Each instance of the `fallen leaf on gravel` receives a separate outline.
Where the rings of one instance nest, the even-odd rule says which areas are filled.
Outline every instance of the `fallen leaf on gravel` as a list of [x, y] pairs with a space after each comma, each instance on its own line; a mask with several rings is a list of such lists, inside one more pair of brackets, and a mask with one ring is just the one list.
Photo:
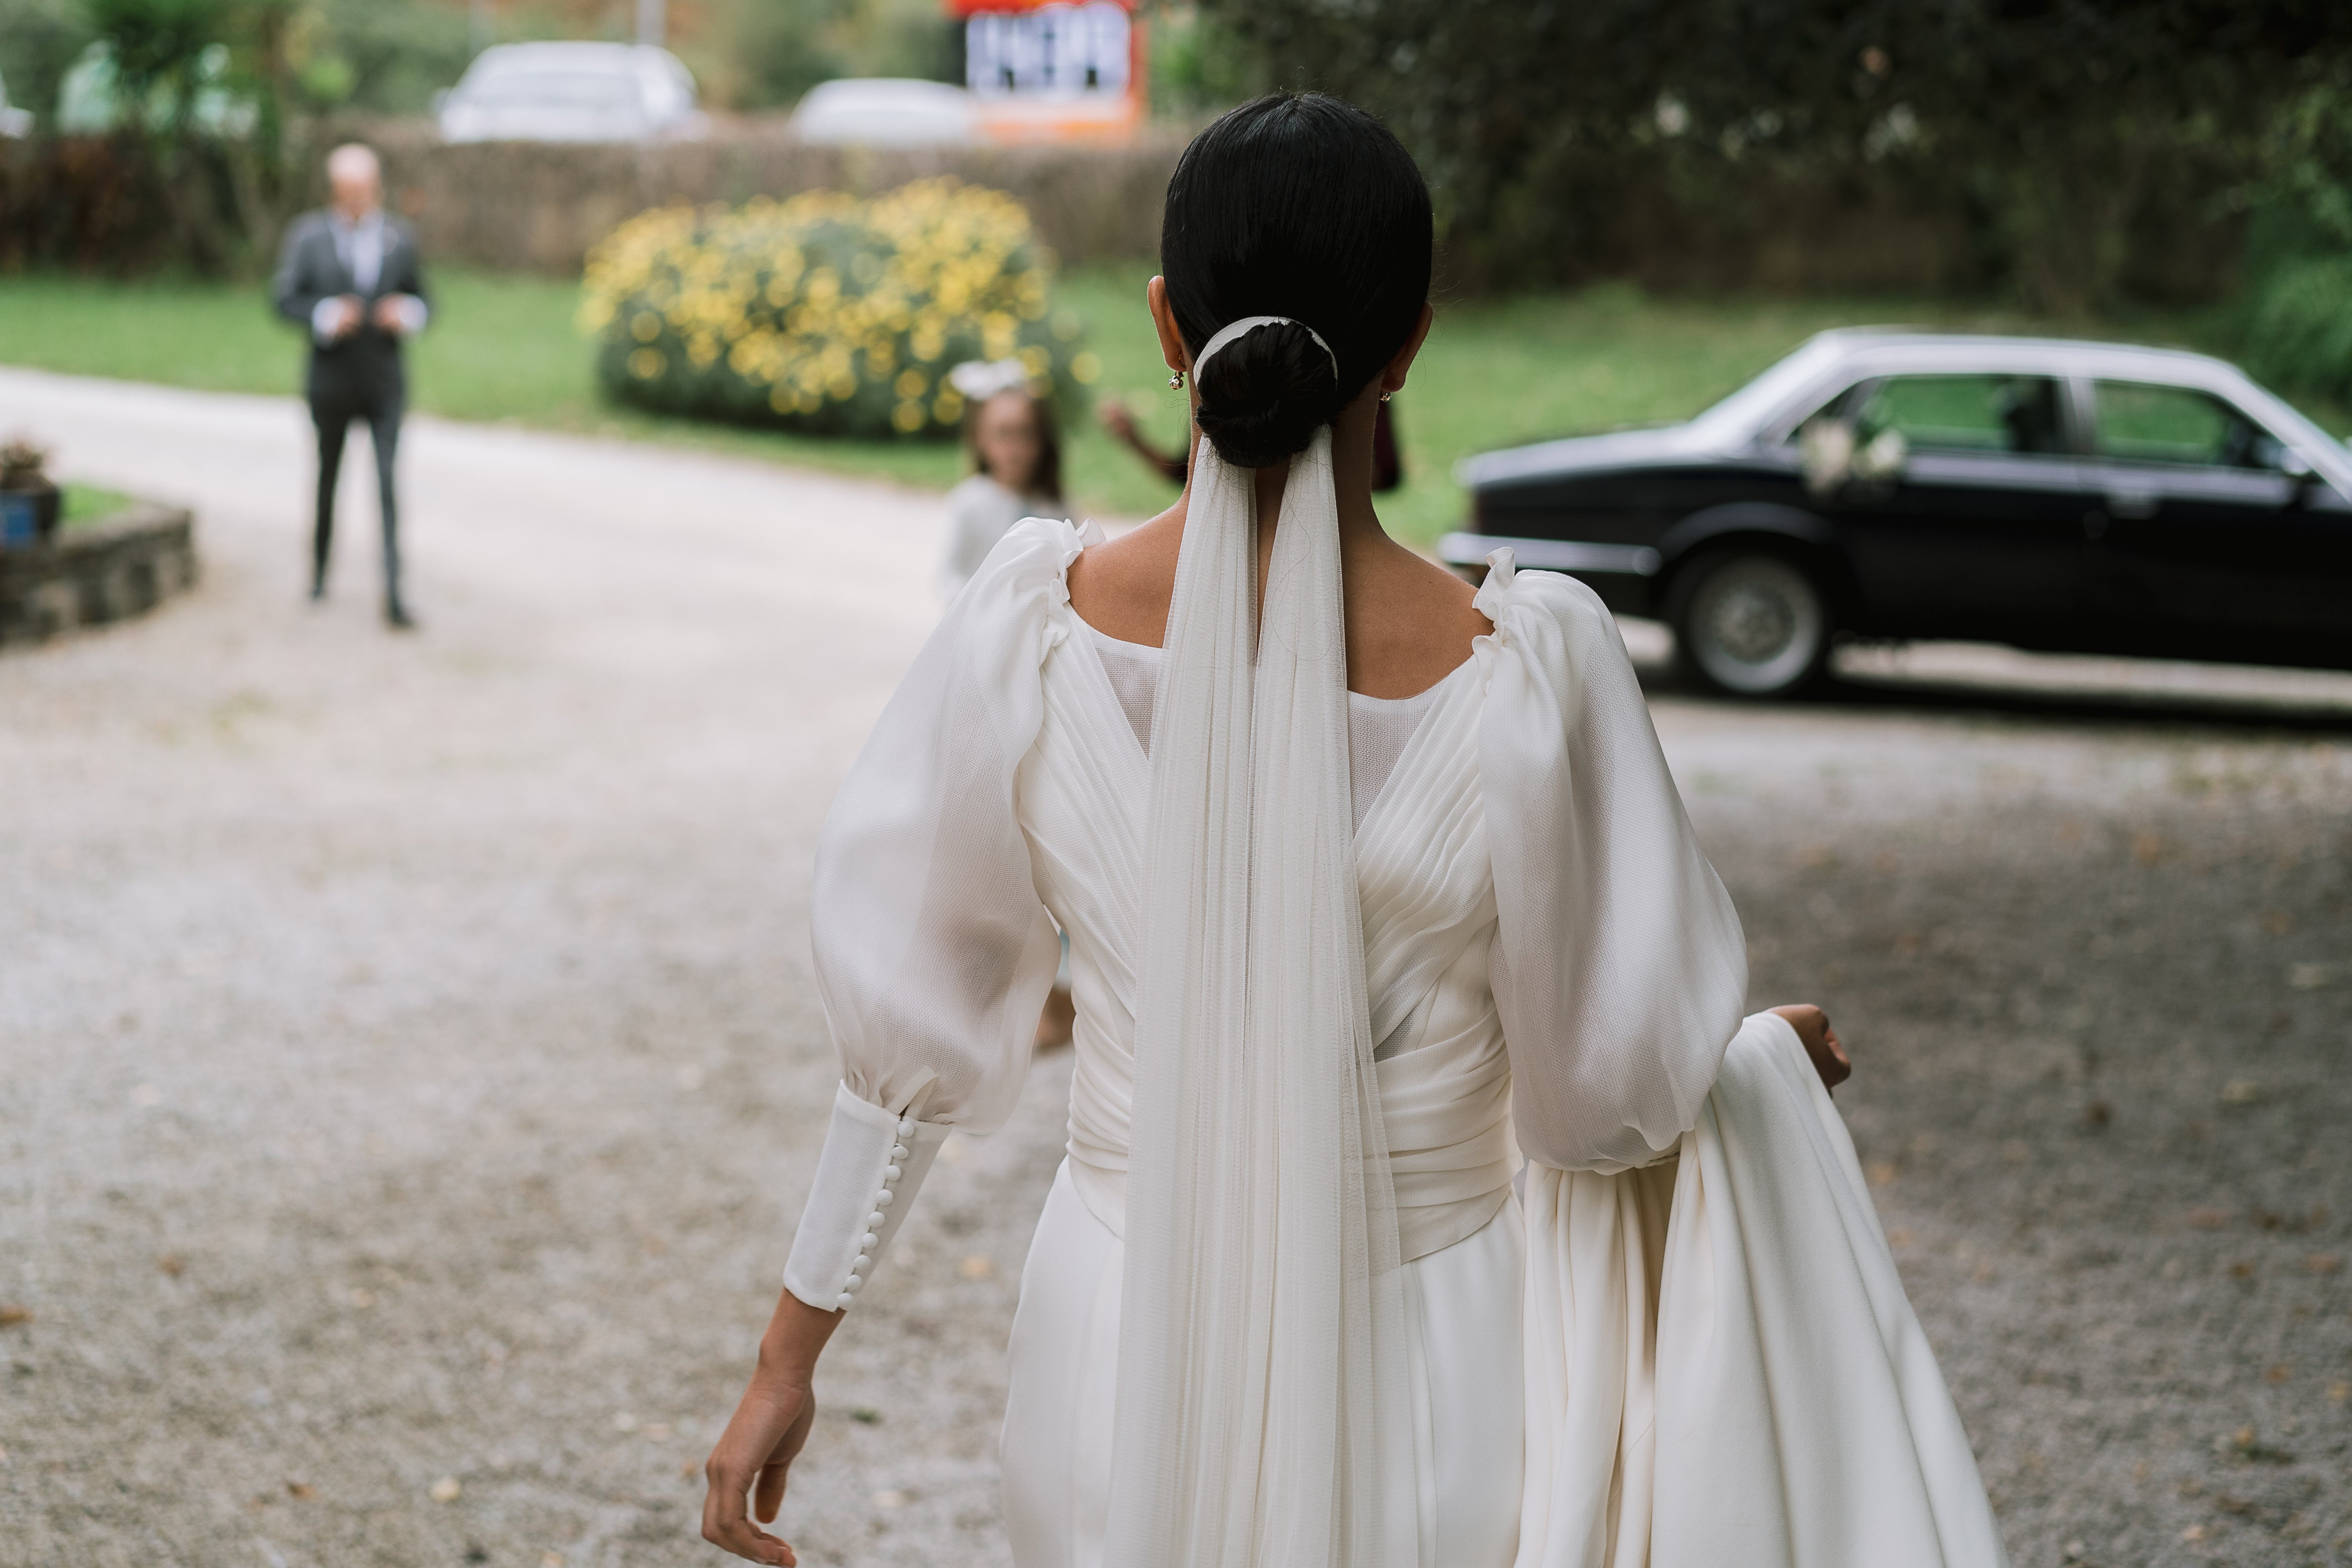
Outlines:
[[2305, 1260], [2305, 1270], [2315, 1275], [2334, 1274], [2342, 1268], [2344, 1260], [2340, 1255], [2315, 1253], [2307, 1256]]
[[2200, 1207], [2189, 1210], [2185, 1216], [2186, 1223], [2194, 1227], [2208, 1229], [2224, 1228], [2232, 1217], [2230, 1210], [2219, 1207]]
[[960, 1272], [965, 1278], [971, 1279], [983, 1279], [991, 1277], [995, 1271], [995, 1263], [988, 1257], [976, 1255], [964, 1258], [960, 1265]]
[[672, 1428], [666, 1423], [656, 1423], [646, 1427], [645, 1434], [646, 1440], [654, 1442], [665, 1442], [672, 1436]]
[[2352, 1398], [2352, 1383], [2337, 1382], [2330, 1385], [2328, 1394], [2331, 1401], [2341, 1404]]
[[543, 1552], [541, 1561], [541, 1568], [564, 1568], [564, 1559], [561, 1553], [551, 1551]]
[[29, 1309], [16, 1304], [0, 1304], [0, 1327], [14, 1326], [32, 1321], [33, 1314]]
[[185, 1259], [175, 1254], [161, 1256], [157, 1260], [157, 1267], [161, 1272], [169, 1277], [178, 1278], [185, 1271]]
[[2246, 1105], [2258, 1102], [2263, 1098], [2264, 1089], [2261, 1083], [2253, 1079], [2241, 1079], [2231, 1080], [2225, 1085], [2220, 1097], [2222, 1103], [2230, 1105]]
[[2252, 1278], [2255, 1272], [2255, 1265], [2251, 1261], [2242, 1261], [2231, 1265], [2228, 1271], [2231, 1279], [2244, 1279]]
[[428, 1497], [436, 1503], [446, 1503], [456, 1500], [462, 1492], [462, 1484], [453, 1477], [444, 1477], [433, 1483], [428, 1489]]
[[877, 1424], [881, 1419], [881, 1412], [872, 1407], [860, 1406], [852, 1408], [849, 1413], [852, 1419], [859, 1423], [869, 1425]]
[[2288, 971], [2288, 982], [2291, 986], [2297, 989], [2317, 989], [2328, 985], [2336, 975], [2332, 965], [2319, 963], [2302, 963], [2290, 965]]
[[1890, 1161], [1871, 1162], [1865, 1168], [1866, 1178], [1873, 1186], [1884, 1186], [1891, 1184], [1896, 1178], [1898, 1173], [1895, 1163]]
[[307, 1500], [315, 1497], [317, 1489], [306, 1482], [289, 1479], [286, 1484], [286, 1489], [289, 1496], [298, 1500]]
[[896, 1489], [885, 1489], [873, 1492], [871, 1500], [876, 1506], [885, 1509], [896, 1509], [905, 1506], [909, 1500], [906, 1492]]
[[2265, 1379], [2272, 1384], [2284, 1384], [2291, 1380], [2293, 1370], [2290, 1363], [2274, 1363], [2266, 1370]]
[[2200, 1524], [2192, 1524], [2183, 1531], [2181, 1536], [2182, 1541], [2191, 1542], [2200, 1542], [2207, 1538], [2207, 1528]]

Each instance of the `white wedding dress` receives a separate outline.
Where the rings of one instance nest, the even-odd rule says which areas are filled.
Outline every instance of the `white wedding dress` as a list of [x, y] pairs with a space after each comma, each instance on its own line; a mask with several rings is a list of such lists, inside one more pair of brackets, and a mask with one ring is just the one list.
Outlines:
[[[1740, 1021], [1746, 957], [1738, 920], [1692, 837], [1612, 621], [1588, 589], [1499, 556], [1476, 604], [1496, 628], [1428, 692], [1398, 702], [1347, 698], [1348, 786], [1379, 1125], [1384, 1127], [1403, 1329], [1402, 1398], [1381, 1406], [1383, 1560], [1417, 1568], [1989, 1568], [2005, 1560], [1969, 1447], [1889, 1258], [1843, 1127], [1789, 1026], [1769, 1014]], [[1128, 1224], [1159, 650], [1113, 641], [1075, 615], [1065, 576], [1092, 531], [1032, 519], [1009, 533], [960, 597], [886, 711], [828, 819], [813, 906], [820, 980], [845, 1068], [833, 1125], [784, 1279], [795, 1296], [830, 1309], [857, 1299], [948, 1131], [997, 1128], [1017, 1098], [1035, 1016], [1066, 932], [1076, 1018], [1069, 1141], [1023, 1277], [1003, 1445], [1007, 1528], [1019, 1568], [1129, 1568], [1112, 1518], [1117, 1452], [1150, 1412], [1118, 1414]], [[1200, 1548], [1182, 1561], [1278, 1561]]]

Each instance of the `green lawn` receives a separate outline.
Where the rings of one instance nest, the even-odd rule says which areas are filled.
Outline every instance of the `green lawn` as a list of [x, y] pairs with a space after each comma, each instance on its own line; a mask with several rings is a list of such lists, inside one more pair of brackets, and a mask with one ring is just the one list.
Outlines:
[[[1464, 455], [1538, 437], [1685, 416], [1737, 386], [1815, 331], [1840, 324], [1895, 321], [1954, 327], [2053, 330], [2151, 342], [2197, 342], [2205, 337], [2199, 317], [2149, 317], [2125, 322], [2048, 323], [2004, 311], [1912, 300], [1774, 301], [1660, 300], [1618, 286], [1570, 294], [1444, 304], [1410, 386], [1394, 404], [1409, 480], [1381, 509], [1400, 534], [1424, 542], [1459, 520], [1462, 501], [1450, 470]], [[962, 459], [952, 446], [826, 440], [655, 416], [604, 402], [591, 378], [589, 346], [571, 326], [576, 290], [565, 280], [438, 268], [436, 322], [414, 351], [414, 404], [438, 415], [668, 442], [943, 489], [959, 476]], [[0, 278], [0, 363], [224, 390], [279, 393], [299, 385], [300, 337], [269, 313], [257, 286], [197, 282], [124, 284], [65, 276]], [[1087, 321], [1088, 341], [1108, 367], [1096, 391], [1125, 396], [1149, 431], [1170, 447], [1183, 434], [1183, 398], [1169, 390], [1141, 297], [1151, 268], [1141, 263], [1077, 271], [1062, 279], [1062, 298]], [[1139, 517], [1160, 509], [1173, 492], [1089, 422], [1066, 435], [1066, 474], [1079, 510]], [[2316, 411], [2339, 434], [2348, 424], [2342, 410]]]

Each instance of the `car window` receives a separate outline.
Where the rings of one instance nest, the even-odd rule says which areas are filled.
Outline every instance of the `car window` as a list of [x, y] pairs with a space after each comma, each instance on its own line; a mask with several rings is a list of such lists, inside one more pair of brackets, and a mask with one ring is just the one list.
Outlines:
[[2284, 452], [2282, 444], [2234, 406], [2201, 389], [2102, 380], [2095, 384], [2096, 405], [2095, 447], [2101, 456], [2133, 460], [2203, 467], [2279, 470]]
[[551, 69], [507, 72], [487, 80], [472, 97], [480, 106], [500, 108], [538, 108], [629, 112], [640, 107], [636, 84], [627, 77], [614, 73]]
[[1996, 374], [1930, 374], [1887, 377], [1870, 389], [1854, 413], [1857, 440], [1864, 443], [1890, 430], [1899, 432], [1911, 451], [2063, 454], [2067, 448], [2058, 382], [2049, 377]]

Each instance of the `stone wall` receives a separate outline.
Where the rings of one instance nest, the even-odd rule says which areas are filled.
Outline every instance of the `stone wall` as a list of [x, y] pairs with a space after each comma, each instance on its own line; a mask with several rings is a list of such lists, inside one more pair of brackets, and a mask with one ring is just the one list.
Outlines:
[[143, 501], [113, 518], [60, 531], [50, 543], [0, 551], [0, 646], [41, 641], [70, 628], [125, 619], [143, 614], [172, 595], [192, 587], [197, 576], [191, 512]]
[[1009, 192], [1024, 203], [1039, 235], [1066, 264], [1156, 256], [1164, 189], [1182, 144], [1175, 141], [1145, 141], [1125, 147], [1050, 147], [860, 149], [801, 144], [772, 127], [724, 132], [706, 141], [642, 146], [511, 143], [444, 144], [421, 122], [367, 127], [366, 137], [383, 154], [391, 200], [415, 222], [427, 261], [458, 261], [490, 268], [575, 275], [588, 248], [625, 219], [650, 207], [675, 203], [739, 202], [759, 195], [781, 197], [820, 187], [867, 194], [943, 174]]

